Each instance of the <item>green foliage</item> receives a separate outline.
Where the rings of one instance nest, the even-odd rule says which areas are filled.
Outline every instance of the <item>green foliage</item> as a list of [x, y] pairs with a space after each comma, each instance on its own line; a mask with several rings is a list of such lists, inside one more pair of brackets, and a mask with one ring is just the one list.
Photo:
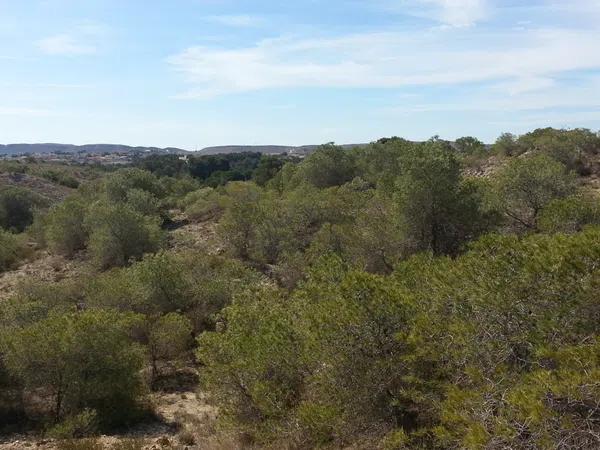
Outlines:
[[275, 176], [283, 166], [285, 162], [281, 157], [272, 156], [268, 155], [263, 155], [260, 160], [259, 164], [253, 172], [252, 179], [257, 185], [261, 186], [265, 186], [269, 181], [275, 177]]
[[238, 298], [232, 305], [225, 309], [219, 331], [200, 335], [197, 353], [200, 362], [206, 366], [203, 375], [204, 383], [219, 401], [224, 420], [230, 420], [243, 429], [258, 429], [261, 435], [274, 437], [285, 422], [289, 409], [297, 402], [300, 390], [301, 374], [299, 368], [299, 342], [292, 325], [293, 317], [287, 314], [284, 301], [276, 291], [265, 287], [257, 292], [251, 292]]
[[47, 206], [48, 202], [45, 198], [27, 189], [16, 187], [6, 186], [0, 188], [0, 227], [6, 230], [17, 232], [22, 232], [27, 227], [33, 223], [35, 209]]
[[471, 155], [484, 153], [486, 149], [484, 143], [474, 137], [468, 136], [459, 138], [454, 142], [456, 148], [461, 154], [466, 155]]
[[46, 433], [48, 437], [61, 440], [86, 437], [92, 435], [97, 431], [98, 419], [95, 410], [85, 409], [78, 414], [64, 418], [61, 422], [55, 425]]
[[0, 229], [0, 272], [10, 269], [18, 262], [24, 258], [28, 253], [26, 247], [23, 242], [22, 237]]
[[187, 215], [191, 220], [202, 221], [214, 218], [222, 212], [222, 200], [220, 194], [212, 188], [207, 187], [188, 193], [179, 204], [185, 211]]
[[159, 373], [159, 362], [175, 361], [191, 348], [192, 326], [190, 320], [180, 314], [174, 313], [170, 313], [159, 318], [150, 325], [148, 340], [148, 347], [152, 364], [154, 379]]
[[464, 243], [475, 238], [489, 229], [492, 218], [488, 217], [481, 204], [481, 195], [478, 191], [478, 185], [471, 183], [462, 183], [459, 163], [451, 149], [443, 143], [431, 141], [423, 145], [414, 146], [403, 154], [401, 161], [402, 173], [397, 181], [396, 198], [399, 203], [406, 233], [407, 245], [415, 251], [431, 250], [436, 254], [455, 254]]
[[296, 175], [297, 179], [297, 183], [306, 182], [318, 188], [323, 188], [341, 185], [353, 179], [356, 174], [356, 163], [352, 154], [344, 148], [329, 144], [321, 147], [306, 158], [299, 166]]
[[6, 363], [10, 371], [29, 389], [45, 392], [52, 404], [52, 415], [57, 422], [65, 417], [81, 414], [88, 408], [98, 411], [97, 417], [103, 425], [112, 425], [126, 422], [132, 418], [136, 410], [138, 400], [143, 391], [143, 383], [138, 374], [143, 362], [142, 350], [130, 340], [129, 334], [136, 317], [105, 311], [89, 311], [76, 314], [53, 315], [14, 333], [10, 338], [6, 354]]
[[51, 251], [68, 256], [73, 256], [77, 251], [85, 248], [88, 238], [88, 234], [84, 226], [84, 220], [87, 208], [85, 200], [79, 196], [71, 196], [63, 202], [52, 207], [44, 219], [45, 223], [45, 239]]
[[398, 265], [392, 276], [382, 277], [349, 269], [337, 256], [318, 261], [305, 281], [285, 300], [271, 288], [248, 292], [223, 311], [223, 320], [217, 331], [200, 336], [198, 357], [205, 366], [203, 381], [232, 425], [253, 434], [261, 441], [288, 434], [307, 447], [333, 442], [351, 442], [371, 435], [380, 448], [480, 448], [484, 447], [557, 448], [564, 441], [577, 448], [591, 448], [599, 428], [593, 412], [598, 400], [597, 316], [596, 294], [600, 281], [597, 263], [600, 257], [600, 228], [590, 228], [570, 236], [533, 235], [522, 240], [513, 236], [486, 236], [455, 260], [422, 254]]
[[562, 198], [574, 193], [576, 188], [574, 175], [566, 170], [565, 166], [546, 155], [539, 155], [516, 159], [510, 162], [497, 177], [497, 188], [501, 207], [512, 226], [517, 229], [532, 230], [537, 230], [539, 215], [544, 207], [552, 200]]
[[117, 266], [127, 265], [132, 259], [140, 259], [145, 253], [157, 251], [163, 245], [164, 239], [164, 234], [160, 227], [160, 221], [156, 218], [144, 216], [128, 205], [121, 203], [112, 204], [104, 202], [97, 202], [90, 207], [89, 212], [85, 217], [84, 226], [89, 234], [89, 251], [96, 266], [102, 269]]
[[539, 227], [542, 232], [557, 233], [555, 232], [572, 233], [582, 231], [585, 226], [590, 225], [600, 225], [600, 199], [597, 195], [589, 194], [590, 195], [581, 194], [560, 199], [556, 199], [547, 204], [540, 213], [539, 223]]

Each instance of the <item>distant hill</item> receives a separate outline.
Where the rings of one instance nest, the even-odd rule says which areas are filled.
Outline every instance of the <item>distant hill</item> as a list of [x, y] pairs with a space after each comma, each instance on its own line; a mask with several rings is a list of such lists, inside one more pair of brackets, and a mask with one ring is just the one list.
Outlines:
[[[256, 152], [266, 154], [280, 154], [284, 153], [300, 155], [305, 155], [310, 153], [317, 149], [320, 145], [291, 146], [269, 145], [232, 145], [230, 146], [223, 146], [207, 147], [197, 152], [199, 154], [204, 155], [225, 154], [247, 152]], [[364, 145], [366, 144], [349, 144], [341, 146], [345, 148], [352, 148]]]
[[106, 144], [91, 144], [78, 146], [69, 144], [43, 143], [37, 144], [16, 144], [0, 145], [0, 154], [6, 154], [10, 155], [23, 154], [66, 153], [76, 153], [80, 152], [85, 153], [145, 153], [172, 154], [186, 154], [187, 151], [177, 148], [138, 147], [122, 145]]
[[[0, 155], [46, 154], [51, 153], [92, 153], [96, 154], [109, 153], [117, 153], [140, 154], [148, 153], [159, 154], [176, 154], [183, 155], [193, 153], [200, 155], [207, 155], [224, 154], [248, 152], [256, 152], [266, 154], [284, 154], [307, 155], [317, 149], [320, 145], [291, 146], [271, 145], [236, 145], [207, 147], [196, 152], [191, 152], [178, 148], [171, 147], [167, 148], [132, 146], [113, 144], [95, 144], [79, 145], [48, 143], [37, 143], [35, 144], [12, 144], [4, 145], [0, 144]], [[345, 148], [352, 148], [366, 144], [349, 144], [341, 146]]]

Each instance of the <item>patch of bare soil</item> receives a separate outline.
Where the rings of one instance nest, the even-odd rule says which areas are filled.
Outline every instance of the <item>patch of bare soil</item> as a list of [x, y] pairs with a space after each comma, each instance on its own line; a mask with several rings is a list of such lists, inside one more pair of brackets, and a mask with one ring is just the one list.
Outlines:
[[76, 190], [52, 182], [43, 178], [27, 174], [13, 173], [0, 173], [0, 186], [4, 185], [21, 187], [29, 189], [43, 196], [48, 198], [53, 202], [58, 202], [63, 200]]
[[38, 449], [43, 450], [163, 450], [234, 450], [248, 448], [238, 442], [236, 437], [216, 432], [217, 411], [209, 403], [204, 395], [193, 391], [173, 393], [154, 393], [151, 400], [157, 417], [155, 422], [139, 425], [120, 435], [103, 436], [93, 439], [71, 441], [65, 444], [52, 439], [41, 439], [23, 435], [0, 438], [0, 450]]
[[216, 231], [217, 227], [217, 222], [212, 220], [197, 222], [191, 221], [184, 215], [177, 215], [173, 220], [175, 225], [170, 232], [170, 245], [175, 250], [198, 250], [207, 252], [209, 254], [219, 254], [223, 252], [223, 246], [219, 239]]
[[85, 264], [81, 257], [70, 260], [58, 255], [52, 255], [45, 251], [41, 251], [36, 254], [32, 260], [23, 264], [16, 269], [2, 273], [0, 273], [0, 301], [10, 297], [17, 289], [20, 284], [27, 281], [35, 281], [56, 282], [74, 277], [81, 273], [82, 268]]

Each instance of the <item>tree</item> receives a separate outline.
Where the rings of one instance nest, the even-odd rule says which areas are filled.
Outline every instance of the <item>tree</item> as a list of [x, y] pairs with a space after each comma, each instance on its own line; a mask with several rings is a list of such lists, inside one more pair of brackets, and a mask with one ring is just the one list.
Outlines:
[[341, 147], [330, 144], [322, 146], [306, 158], [299, 166], [297, 176], [301, 180], [309, 183], [318, 188], [324, 188], [334, 186], [338, 186], [352, 180], [356, 174], [356, 165], [353, 155], [348, 151]]
[[84, 223], [86, 229], [90, 236], [89, 243], [89, 249], [97, 266], [104, 269], [115, 266], [122, 266], [128, 264], [131, 259], [140, 259], [145, 253], [157, 251], [162, 245], [164, 238], [164, 234], [160, 227], [159, 218], [146, 217], [135, 211], [129, 206], [122, 203], [110, 204], [103, 202], [97, 202], [91, 206]]
[[0, 272], [10, 269], [20, 260], [27, 254], [26, 249], [20, 237], [6, 231], [0, 229]]
[[403, 226], [406, 231], [407, 247], [414, 252], [423, 251], [431, 251], [436, 254], [455, 254], [460, 248], [462, 244], [488, 230], [493, 223], [493, 218], [484, 210], [479, 186], [473, 183], [464, 183], [461, 176], [459, 162], [449, 146], [440, 142], [429, 141], [423, 144], [416, 144], [403, 154], [401, 161], [402, 172], [396, 183], [396, 196], [402, 216]]
[[132, 325], [137, 319], [133, 316], [107, 311], [87, 311], [82, 313], [55, 315], [17, 331], [10, 339], [6, 356], [6, 362], [10, 372], [24, 384], [25, 388], [45, 393], [51, 398], [53, 419], [57, 422], [67, 415], [77, 414], [87, 408], [96, 410], [104, 425], [122, 424], [131, 418], [135, 411], [144, 386], [139, 374], [144, 361], [142, 348], [130, 341], [129, 333]]
[[148, 340], [148, 347], [151, 360], [152, 372], [152, 378], [154, 382], [159, 374], [159, 363], [173, 361], [181, 357], [184, 353], [190, 349], [192, 340], [192, 328], [190, 320], [180, 314], [174, 313], [170, 313], [155, 320], [150, 326]]
[[461, 153], [465, 155], [469, 155], [480, 154], [485, 152], [485, 144], [476, 138], [474, 137], [468, 136], [459, 138], [455, 142], [455, 148]]
[[493, 147], [493, 152], [500, 155], [509, 156], [517, 156], [521, 154], [525, 151], [521, 145], [519, 144], [517, 136], [510, 133], [503, 133], [496, 141]]
[[88, 240], [88, 234], [84, 226], [84, 220], [87, 208], [87, 204], [81, 196], [71, 196], [61, 203], [51, 208], [45, 218], [44, 234], [51, 251], [68, 256], [73, 256], [77, 251], [85, 248]]
[[574, 233], [582, 231], [586, 226], [593, 225], [600, 225], [600, 199], [597, 195], [591, 194], [578, 194], [567, 197], [553, 200], [546, 205], [541, 212], [538, 223], [541, 232], [555, 233], [559, 232], [566, 233]]
[[8, 186], [0, 188], [0, 227], [10, 231], [20, 232], [24, 231], [26, 227], [33, 223], [35, 209], [47, 206], [48, 200], [41, 196], [29, 190], [17, 187]]
[[274, 156], [268, 155], [263, 155], [260, 160], [259, 164], [252, 174], [252, 178], [255, 183], [260, 186], [265, 186], [279, 171], [283, 167], [285, 160], [281, 157]]
[[566, 197], [574, 192], [576, 188], [574, 174], [566, 170], [565, 166], [546, 155], [538, 155], [530, 157], [526, 157], [513, 160], [497, 175], [496, 185], [501, 203], [501, 207], [514, 228], [529, 231], [538, 229], [538, 223], [539, 215], [544, 207], [552, 200]]

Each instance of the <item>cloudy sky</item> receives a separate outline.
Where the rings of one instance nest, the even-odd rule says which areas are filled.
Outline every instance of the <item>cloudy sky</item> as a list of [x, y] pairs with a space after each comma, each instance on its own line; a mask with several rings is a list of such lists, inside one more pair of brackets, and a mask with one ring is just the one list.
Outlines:
[[471, 134], [492, 142], [503, 130], [519, 133], [541, 126], [600, 128], [600, 0], [103, 0], [0, 0], [0, 142], [124, 143], [134, 145], [176, 146], [188, 149], [224, 144], [295, 144], [368, 142], [383, 136], [397, 135], [420, 140], [436, 134], [449, 139]]

